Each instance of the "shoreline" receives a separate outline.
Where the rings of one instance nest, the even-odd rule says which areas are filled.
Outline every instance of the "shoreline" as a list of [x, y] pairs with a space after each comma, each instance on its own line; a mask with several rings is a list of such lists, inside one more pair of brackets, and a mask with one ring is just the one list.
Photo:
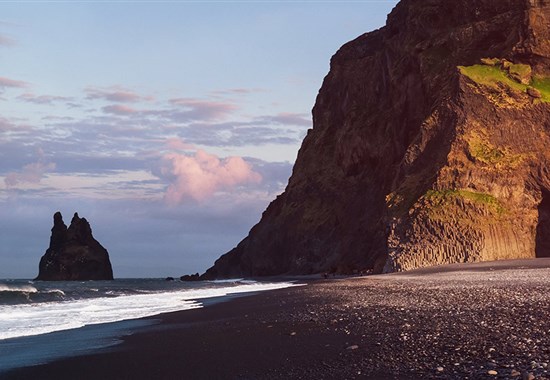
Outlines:
[[144, 318], [160, 321], [121, 338], [122, 344], [81, 356], [61, 359], [44, 365], [18, 369], [2, 374], [2, 379], [98, 379], [181, 379], [206, 379], [370, 378], [377, 379], [464, 378], [517, 378], [531, 373], [541, 379], [550, 378], [550, 330], [547, 325], [550, 315], [550, 258], [526, 262], [522, 261], [470, 264], [459, 267], [441, 267], [423, 272], [409, 272], [387, 275], [308, 281], [307, 285], [245, 295], [201, 308]]

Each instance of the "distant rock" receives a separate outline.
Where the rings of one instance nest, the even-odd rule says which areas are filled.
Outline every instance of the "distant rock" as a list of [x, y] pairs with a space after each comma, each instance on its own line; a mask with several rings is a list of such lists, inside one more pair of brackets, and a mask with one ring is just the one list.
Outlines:
[[61, 213], [57, 211], [54, 216], [54, 223], [50, 240], [50, 246], [40, 260], [39, 269], [39, 274], [36, 280], [55, 281], [113, 280], [113, 273], [107, 250], [93, 237], [91, 228], [86, 218], [80, 218], [76, 212], [68, 229], [63, 221]]
[[188, 275], [184, 275], [180, 277], [180, 280], [183, 281], [198, 281], [200, 280], [200, 276], [199, 273], [194, 273], [196, 274]]

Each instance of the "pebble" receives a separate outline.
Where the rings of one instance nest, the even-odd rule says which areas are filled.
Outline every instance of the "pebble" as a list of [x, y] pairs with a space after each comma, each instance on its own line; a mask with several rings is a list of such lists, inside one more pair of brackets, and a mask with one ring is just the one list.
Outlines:
[[[496, 379], [536, 380], [549, 377], [550, 332], [547, 308], [550, 297], [546, 286], [550, 284], [550, 269], [544, 268], [538, 276], [516, 276], [522, 270], [508, 271], [496, 271], [489, 286], [487, 274], [482, 272], [444, 274], [448, 278], [416, 277], [383, 279], [366, 283], [350, 282], [339, 288], [335, 284], [319, 286], [311, 291], [321, 305], [315, 317], [320, 329], [329, 333], [337, 332], [342, 341], [333, 345], [343, 349], [342, 358], [356, 358], [358, 365], [346, 367], [342, 378], [357, 378], [378, 373], [387, 373], [388, 377], [409, 371], [419, 373], [419, 378]], [[348, 304], [324, 303], [324, 296], [334, 296], [334, 291]], [[307, 312], [295, 314], [301, 323], [312, 319], [308, 308]], [[363, 366], [367, 368], [359, 375], [358, 370]], [[301, 377], [302, 373], [294, 373], [294, 378]]]
[[291, 332], [290, 335], [292, 336], [294, 336], [298, 333], [295, 332]]
[[349, 346], [345, 349], [350, 350], [355, 350], [359, 348], [359, 346], [357, 345], [353, 345]]

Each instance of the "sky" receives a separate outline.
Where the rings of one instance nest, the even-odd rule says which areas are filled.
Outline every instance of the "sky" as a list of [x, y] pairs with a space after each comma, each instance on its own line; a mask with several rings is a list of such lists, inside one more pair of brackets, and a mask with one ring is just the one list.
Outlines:
[[115, 277], [165, 277], [205, 271], [215, 260], [245, 237], [270, 202], [284, 190], [303, 137], [312, 126], [311, 110], [332, 56], [340, 46], [366, 32], [382, 27], [395, 1], [16, 1], [0, 1], [0, 278], [35, 278], [40, 258], [48, 247], [54, 213], [60, 210], [68, 226], [75, 211], [90, 222], [95, 237], [109, 252]]

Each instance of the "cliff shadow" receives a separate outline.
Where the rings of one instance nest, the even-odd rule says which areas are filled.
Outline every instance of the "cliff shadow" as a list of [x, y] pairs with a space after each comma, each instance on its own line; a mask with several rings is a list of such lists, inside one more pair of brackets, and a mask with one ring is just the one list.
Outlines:
[[550, 191], [543, 189], [542, 194], [542, 200], [538, 207], [538, 222], [536, 230], [535, 247], [535, 253], [537, 258], [544, 257], [550, 257]]

